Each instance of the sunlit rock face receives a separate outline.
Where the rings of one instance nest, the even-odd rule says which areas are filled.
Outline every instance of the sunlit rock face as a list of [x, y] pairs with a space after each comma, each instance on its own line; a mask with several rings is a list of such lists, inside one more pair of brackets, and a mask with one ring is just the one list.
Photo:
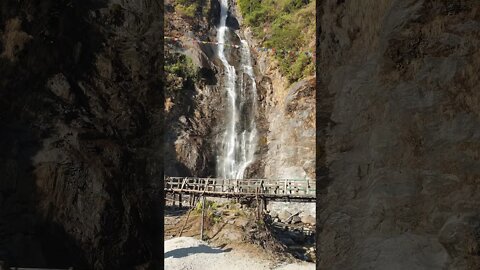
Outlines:
[[282, 100], [275, 102], [267, 116], [269, 124], [266, 140], [268, 146], [268, 150], [265, 156], [265, 175], [267, 178], [296, 179], [302, 179], [306, 178], [315, 180], [315, 90], [314, 84], [315, 80], [312, 78], [295, 83], [288, 88], [286, 97]]
[[[206, 17], [199, 16], [190, 20], [183, 19], [168, 8], [166, 15], [170, 24], [169, 30], [172, 36], [184, 36], [180, 42], [182, 46], [169, 50], [172, 54], [180, 53], [189, 57], [200, 72], [198, 77], [189, 84], [179, 80], [174, 81], [167, 87], [182, 89], [182, 91], [167, 93], [171, 98], [168, 102], [170, 109], [166, 116], [167, 125], [171, 128], [165, 137], [166, 161], [166, 175], [221, 176], [235, 178], [240, 175], [245, 178], [304, 178], [315, 179], [315, 96], [314, 79], [311, 77], [290, 85], [281, 74], [273, 57], [259, 50], [259, 42], [253, 38], [248, 28], [244, 27], [235, 1], [229, 1], [224, 3], [228, 10], [225, 22], [226, 29], [221, 27], [221, 7], [219, 1], [210, 1], [207, 6]], [[229, 65], [233, 66], [236, 84], [236, 116], [239, 120], [234, 126], [230, 120], [232, 106], [226, 78], [229, 73], [219, 55], [219, 46], [214, 44], [199, 44], [188, 39], [201, 36], [206, 40], [217, 41], [220, 36], [229, 44], [238, 45], [238, 49], [226, 46], [223, 53]], [[233, 157], [226, 160], [228, 149], [235, 149]], [[238, 134], [230, 144], [225, 143], [232, 133]], [[173, 2], [167, 0], [166, 7], [173, 6]], [[226, 30], [224, 34], [219, 36], [218, 29]], [[234, 167], [226, 174], [224, 168]], [[235, 132], [226, 132], [229, 128]]]
[[480, 268], [478, 236], [471, 236], [480, 229], [478, 209], [480, 205], [479, 184], [480, 166], [478, 153], [480, 136], [479, 83], [480, 12], [477, 3], [453, 1], [332, 1], [319, 1], [318, 33], [318, 87], [317, 122], [318, 133], [317, 164], [322, 187], [320, 191], [318, 223], [321, 227], [317, 241], [319, 249], [319, 269], [476, 269]]

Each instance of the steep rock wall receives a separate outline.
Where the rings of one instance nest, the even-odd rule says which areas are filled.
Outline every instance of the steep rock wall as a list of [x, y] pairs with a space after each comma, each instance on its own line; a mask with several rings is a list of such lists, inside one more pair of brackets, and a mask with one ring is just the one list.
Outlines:
[[319, 80], [317, 122], [319, 134], [317, 156], [317, 169], [322, 195], [319, 199], [319, 269], [476, 269], [480, 267], [479, 212], [479, 139], [480, 135], [479, 86], [480, 7], [477, 1], [362, 0], [358, 1], [341, 1], [327, 0], [318, 2], [318, 76]]
[[[308, 77], [292, 84], [288, 83], [286, 77], [281, 74], [278, 64], [271, 53], [259, 50], [261, 46], [258, 40], [254, 38], [249, 28], [244, 28], [242, 32], [251, 45], [255, 62], [257, 84], [258, 88], [259, 104], [258, 118], [260, 138], [256, 163], [252, 167], [257, 169], [257, 177], [274, 178], [307, 178], [315, 180], [315, 137], [316, 133], [315, 120], [315, 77]], [[235, 12], [238, 19], [242, 25], [242, 18], [237, 6]]]
[[[189, 83], [172, 80], [167, 87], [173, 89], [179, 86], [180, 91], [171, 91], [167, 93], [166, 107], [168, 108], [166, 123], [172, 129], [166, 133], [165, 142], [167, 152], [166, 175], [182, 175], [209, 176], [215, 175], [216, 156], [221, 143], [226, 102], [226, 94], [223, 89], [223, 68], [216, 54], [216, 45], [195, 43], [191, 39], [215, 40], [216, 28], [220, 11], [218, 1], [207, 1], [195, 18], [188, 18], [175, 10], [176, 2], [166, 1], [166, 17], [169, 22], [167, 35], [181, 38], [180, 41], [172, 46], [167, 46], [169, 54], [183, 54], [191, 58], [199, 76]], [[246, 170], [246, 177], [293, 178], [308, 178], [315, 179], [315, 102], [314, 79], [311, 77], [290, 85], [280, 73], [278, 66], [273, 56], [257, 50], [259, 46], [248, 29], [243, 26], [241, 16], [236, 2], [231, 1], [230, 15], [227, 24], [250, 43], [258, 89], [258, 110], [256, 114], [257, 127], [260, 135], [255, 162]], [[232, 48], [230, 63], [236, 63], [239, 56]], [[229, 42], [238, 45], [241, 41], [236, 37], [229, 34]], [[237, 71], [241, 68], [236, 66]]]
[[[169, 176], [191, 176], [206, 177], [215, 175], [216, 160], [218, 145], [221, 137], [223, 118], [225, 111], [225, 94], [222, 88], [223, 82], [221, 75], [223, 71], [222, 65], [216, 56], [216, 46], [211, 44], [199, 44], [193, 40], [213, 40], [216, 34], [216, 26], [220, 12], [219, 1], [212, 0], [203, 2], [201, 12], [190, 18], [177, 12], [175, 7], [178, 3], [174, 1], [166, 1], [166, 10], [165, 17], [168, 23], [165, 36], [181, 38], [178, 42], [168, 41], [166, 45], [167, 66], [170, 63], [178, 63], [178, 57], [184, 57], [191, 61], [192, 77], [187, 80], [185, 74], [180, 76], [167, 73], [167, 78], [165, 106], [166, 110], [165, 124], [169, 127], [164, 137], [165, 159], [165, 174]], [[180, 69], [186, 69], [183, 65]]]
[[153, 258], [157, 241], [155, 237], [155, 183], [161, 176], [161, 158], [160, 143], [162, 102], [160, 77], [161, 63], [162, 7], [157, 1], [128, 1], [3, 1], [0, 5], [0, 96], [0, 231], [0, 258], [15, 266], [46, 267], [74, 267], [80, 269], [132, 269], [138, 265], [145, 265]]

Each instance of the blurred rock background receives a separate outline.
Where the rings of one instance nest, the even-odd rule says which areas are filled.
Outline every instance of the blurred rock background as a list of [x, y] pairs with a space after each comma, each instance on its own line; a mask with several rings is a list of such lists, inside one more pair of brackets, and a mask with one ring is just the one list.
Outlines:
[[321, 188], [317, 213], [319, 230], [317, 242], [318, 248], [318, 269], [480, 269], [480, 217], [479, 210], [480, 164], [479, 159], [480, 143], [479, 77], [480, 65], [480, 6], [478, 1], [421, 0], [349, 1], [326, 0], [317, 2], [318, 57], [317, 62], [318, 90], [317, 95], [317, 176]]

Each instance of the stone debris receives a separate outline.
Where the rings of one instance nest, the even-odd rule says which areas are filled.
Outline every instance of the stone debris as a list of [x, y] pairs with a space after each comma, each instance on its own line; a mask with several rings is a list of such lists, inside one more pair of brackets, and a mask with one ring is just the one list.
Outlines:
[[251, 269], [260, 270], [315, 270], [315, 263], [300, 263], [284, 264], [278, 265], [274, 262], [244, 251], [228, 248], [219, 248], [210, 246], [208, 243], [189, 237], [180, 237], [165, 241], [165, 270], [203, 270], [218, 269], [241, 270], [249, 270]]

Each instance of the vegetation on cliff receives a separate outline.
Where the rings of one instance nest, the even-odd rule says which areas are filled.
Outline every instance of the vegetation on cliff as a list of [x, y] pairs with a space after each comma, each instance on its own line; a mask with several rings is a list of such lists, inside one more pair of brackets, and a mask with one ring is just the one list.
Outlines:
[[[197, 77], [197, 68], [194, 64], [191, 58], [182, 54], [173, 54], [167, 53], [165, 59], [165, 73], [167, 85], [172, 86], [166, 88], [171, 91], [179, 90], [186, 84], [193, 83]], [[182, 81], [182, 85], [178, 89], [178, 85], [174, 82], [179, 79], [183, 80]]]
[[201, 2], [203, 1], [193, 0], [177, 0], [174, 5], [175, 9], [175, 11], [183, 17], [185, 18], [194, 19], [196, 16], [201, 14], [205, 18], [209, 9], [209, 4], [208, 2], [204, 3]]
[[[256, 38], [261, 39], [264, 47], [274, 48], [276, 52], [275, 56], [279, 63], [281, 72], [292, 82], [313, 74], [315, 70], [313, 58], [304, 53], [307, 52], [313, 53], [314, 49], [315, 23], [315, 9], [314, 2], [310, 0], [267, 0], [263, 1], [249, 0], [239, 0], [239, 5], [245, 24], [251, 28]], [[296, 54], [289, 54], [290, 50]]]

